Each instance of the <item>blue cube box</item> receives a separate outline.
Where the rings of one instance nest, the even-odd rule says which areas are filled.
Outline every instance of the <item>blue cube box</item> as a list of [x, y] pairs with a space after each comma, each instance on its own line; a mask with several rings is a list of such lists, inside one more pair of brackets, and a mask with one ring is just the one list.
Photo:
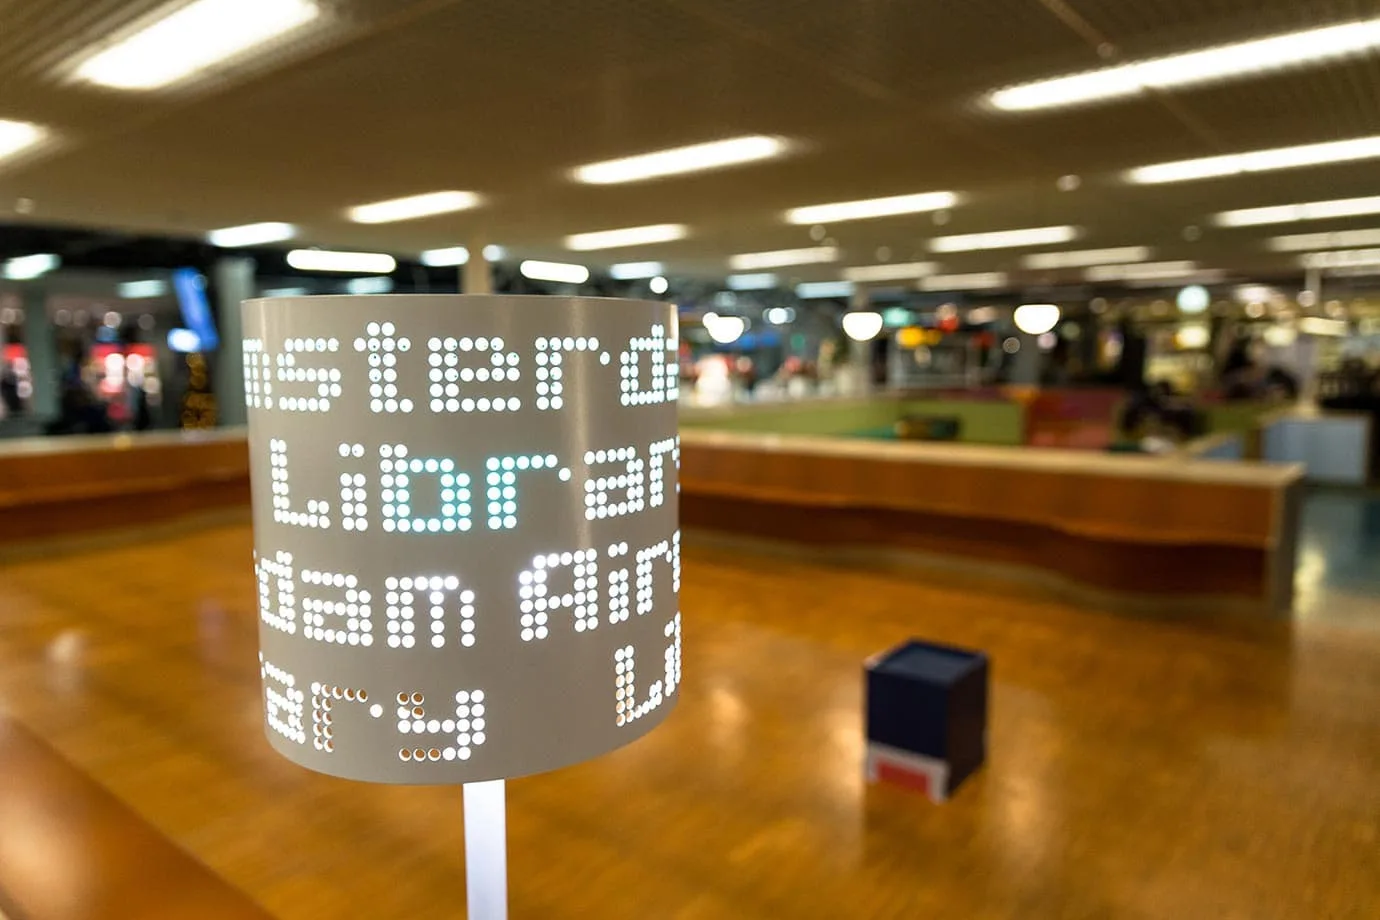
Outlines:
[[922, 790], [935, 801], [944, 801], [986, 760], [989, 663], [984, 653], [914, 639], [866, 662], [866, 684], [867, 780], [891, 782]]

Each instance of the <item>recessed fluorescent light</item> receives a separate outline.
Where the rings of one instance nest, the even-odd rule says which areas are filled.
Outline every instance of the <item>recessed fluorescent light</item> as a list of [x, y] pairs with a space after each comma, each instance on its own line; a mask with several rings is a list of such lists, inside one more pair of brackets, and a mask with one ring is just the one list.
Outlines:
[[1166, 163], [1136, 168], [1125, 174], [1126, 181], [1137, 184], [1158, 184], [1335, 163], [1356, 161], [1380, 157], [1380, 137], [1375, 136], [1341, 141], [1273, 149]]
[[1346, 321], [1319, 317], [1304, 317], [1298, 320], [1298, 332], [1319, 336], [1345, 336], [1348, 332], [1348, 325]]
[[827, 281], [825, 282], [809, 282], [797, 284], [794, 292], [799, 299], [847, 298], [854, 292], [854, 283], [847, 281]]
[[1136, 288], [1163, 288], [1166, 284], [1181, 285], [1201, 285], [1218, 284], [1226, 280], [1228, 276], [1224, 270], [1202, 270], [1184, 274], [1169, 272], [1161, 276], [1154, 276], [1136, 277], [1125, 279], [1124, 283], [1129, 287]]
[[1372, 249], [1346, 250], [1308, 254], [1301, 257], [1300, 262], [1304, 268], [1325, 270], [1330, 269], [1357, 268], [1380, 266], [1380, 248]]
[[394, 283], [392, 278], [385, 276], [368, 277], [351, 279], [346, 284], [347, 293], [354, 295], [377, 294], [386, 294], [393, 289]]
[[1287, 223], [1299, 221], [1318, 220], [1370, 215], [1380, 213], [1380, 195], [1360, 198], [1342, 199], [1228, 211], [1215, 214], [1212, 219], [1216, 225], [1224, 227], [1237, 227]]
[[287, 287], [283, 288], [266, 289], [261, 292], [261, 296], [266, 298], [307, 296], [311, 293], [307, 288], [301, 287]]
[[396, 260], [390, 255], [378, 253], [299, 249], [291, 251], [287, 257], [288, 264], [295, 269], [307, 271], [388, 274], [396, 269]]
[[621, 263], [610, 266], [609, 275], [616, 280], [634, 280], [658, 277], [664, 273], [664, 265], [660, 262], [649, 261], [645, 262]]
[[1147, 89], [1165, 89], [1283, 69], [1293, 65], [1322, 62], [1380, 46], [1380, 20], [1370, 20], [1286, 34], [1024, 84], [993, 92], [988, 98], [991, 105], [1005, 111], [1029, 111], [1136, 95]]
[[846, 280], [859, 283], [902, 280], [916, 280], [924, 276], [932, 274], [937, 270], [939, 264], [932, 262], [912, 262], [850, 267], [843, 269], [842, 274]]
[[949, 236], [931, 239], [928, 244], [931, 251], [941, 253], [1028, 247], [1058, 244], [1068, 242], [1078, 237], [1080, 228], [1070, 226], [1044, 227]]
[[1278, 252], [1305, 252], [1352, 247], [1380, 246], [1380, 228], [1367, 230], [1341, 231], [1280, 236], [1267, 240], [1267, 248]]
[[36, 145], [46, 137], [45, 130], [32, 123], [0, 119], [0, 160], [10, 157]]
[[496, 262], [505, 258], [507, 254], [505, 249], [501, 246], [493, 244], [484, 245], [482, 252], [484, 259], [488, 262]]
[[632, 182], [721, 168], [773, 158], [782, 155], [787, 149], [787, 143], [779, 138], [758, 135], [741, 137], [669, 149], [581, 166], [573, 171], [572, 176], [577, 181], [589, 184], [611, 184]]
[[467, 264], [469, 257], [468, 248], [461, 246], [429, 250], [421, 253], [419, 258], [423, 265], [434, 267], [441, 267], [458, 266]]
[[263, 222], [214, 230], [207, 234], [207, 242], [219, 247], [226, 248], [249, 247], [287, 240], [296, 235], [297, 229], [292, 224], [277, 222]]
[[312, 0], [196, 0], [87, 59], [77, 68], [76, 75], [86, 81], [113, 88], [131, 90], [150, 90], [178, 82], [315, 20], [322, 12]]
[[122, 283], [117, 286], [118, 295], [124, 299], [140, 299], [160, 297], [168, 292], [169, 286], [166, 281], [155, 279], [144, 280]]
[[778, 276], [773, 273], [753, 273], [729, 275], [726, 280], [727, 285], [732, 291], [768, 290], [778, 287]]
[[349, 219], [357, 223], [378, 224], [403, 221], [466, 210], [478, 206], [481, 202], [480, 196], [471, 191], [440, 191], [372, 203], [351, 208], [348, 212]]
[[1098, 282], [1157, 279], [1183, 277], [1197, 272], [1199, 267], [1196, 261], [1174, 261], [1172, 262], [1146, 263], [1130, 265], [1106, 265], [1091, 267], [1084, 273], [1087, 281]]
[[523, 276], [533, 280], [572, 284], [581, 284], [589, 279], [589, 270], [582, 265], [534, 260], [528, 260], [520, 263], [519, 270]]
[[959, 196], [954, 192], [941, 191], [802, 207], [789, 210], [784, 215], [788, 223], [799, 225], [823, 224], [896, 215], [927, 212], [946, 209], [958, 204]]
[[920, 279], [919, 286], [922, 290], [933, 291], [983, 290], [1004, 288], [1009, 280], [1005, 273], [995, 273], [982, 273], [933, 275]]
[[44, 253], [11, 258], [0, 264], [0, 275], [9, 280], [31, 280], [56, 269], [60, 263], [60, 258], [55, 254], [48, 254]]
[[675, 241], [685, 238], [689, 230], [684, 224], [661, 224], [602, 231], [580, 233], [567, 236], [564, 241], [565, 247], [573, 251], [588, 251], [638, 246]]
[[469, 251], [463, 246], [452, 246], [443, 250], [427, 250], [420, 255], [422, 265], [428, 265], [432, 268], [442, 268], [442, 266], [463, 265], [469, 261]]
[[728, 261], [729, 267], [736, 271], [752, 271], [758, 269], [808, 264], [816, 264], [834, 262], [838, 257], [837, 247], [823, 246], [810, 248], [740, 254], [731, 256]]
[[1136, 262], [1142, 262], [1150, 258], [1153, 251], [1148, 247], [1121, 247], [1115, 248], [1032, 254], [1024, 256], [1020, 260], [1023, 267], [1034, 270], [1045, 270]]

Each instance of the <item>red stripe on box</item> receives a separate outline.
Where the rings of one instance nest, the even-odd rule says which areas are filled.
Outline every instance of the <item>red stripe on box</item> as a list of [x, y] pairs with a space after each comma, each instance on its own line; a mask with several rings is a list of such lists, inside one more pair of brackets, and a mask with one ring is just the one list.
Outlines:
[[876, 774], [878, 780], [909, 788], [930, 796], [931, 777], [927, 772], [911, 769], [885, 761], [880, 761], [875, 764]]

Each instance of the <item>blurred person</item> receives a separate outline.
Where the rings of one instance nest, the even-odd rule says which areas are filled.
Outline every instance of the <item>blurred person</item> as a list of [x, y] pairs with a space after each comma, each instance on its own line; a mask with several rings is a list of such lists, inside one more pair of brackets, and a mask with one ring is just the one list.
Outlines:
[[46, 426], [46, 433], [53, 435], [86, 434], [108, 433], [112, 430], [104, 402], [99, 399], [83, 373], [83, 363], [80, 355], [68, 362], [61, 377], [59, 407], [59, 416]]
[[0, 370], [0, 405], [3, 405], [4, 415], [10, 417], [22, 414], [24, 409], [23, 403], [20, 393], [20, 383], [18, 375], [11, 363], [6, 363]]
[[132, 428], [137, 431], [148, 431], [152, 426], [152, 416], [149, 397], [144, 386], [134, 387], [133, 397], [134, 405], [132, 415]]
[[1191, 400], [1178, 394], [1169, 383], [1161, 381], [1133, 391], [1123, 411], [1118, 425], [1119, 441], [1112, 449], [1149, 453], [1162, 453], [1171, 451], [1181, 443], [1203, 434], [1206, 429], [1206, 417]]

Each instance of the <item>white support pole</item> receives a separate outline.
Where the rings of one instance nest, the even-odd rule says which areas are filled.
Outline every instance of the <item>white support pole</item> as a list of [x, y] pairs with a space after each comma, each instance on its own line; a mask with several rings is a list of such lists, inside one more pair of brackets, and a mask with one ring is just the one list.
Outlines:
[[460, 269], [463, 293], [472, 294], [491, 294], [493, 290], [492, 283], [492, 270], [485, 253], [486, 245], [482, 237], [475, 236], [468, 245], [469, 257], [466, 265]]
[[503, 780], [464, 784], [463, 791], [468, 920], [507, 920], [505, 784]]

